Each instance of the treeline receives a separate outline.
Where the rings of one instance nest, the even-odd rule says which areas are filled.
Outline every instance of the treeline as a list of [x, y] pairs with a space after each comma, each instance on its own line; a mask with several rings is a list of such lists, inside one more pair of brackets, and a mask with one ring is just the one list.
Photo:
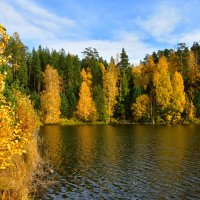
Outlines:
[[60, 117], [70, 119], [70, 118], [79, 119], [83, 121], [103, 121], [108, 122], [126, 120], [134, 122], [171, 123], [197, 122], [200, 115], [200, 90], [199, 86], [200, 74], [200, 46], [196, 41], [190, 49], [183, 43], [178, 44], [176, 49], [167, 49], [147, 55], [144, 59], [138, 66], [134, 66], [129, 63], [129, 58], [124, 48], [120, 54], [116, 59], [111, 58], [109, 63], [100, 57], [96, 49], [90, 48], [86, 48], [83, 52], [83, 60], [76, 55], [67, 54], [62, 48], [60, 51], [52, 50], [39, 46], [38, 49], [33, 49], [30, 53], [26, 46], [22, 43], [17, 32], [10, 39], [7, 47], [5, 51], [5, 56], [11, 55], [8, 62], [4, 66], [7, 70], [5, 93], [6, 98], [12, 101], [13, 97], [10, 93], [10, 88], [16, 88], [29, 96], [34, 103], [35, 107], [39, 112], [45, 123], [57, 123]]

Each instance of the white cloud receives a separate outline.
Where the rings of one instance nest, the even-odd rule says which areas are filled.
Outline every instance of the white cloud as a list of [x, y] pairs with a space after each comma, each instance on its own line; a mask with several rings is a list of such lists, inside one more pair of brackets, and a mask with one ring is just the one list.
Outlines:
[[24, 41], [34, 45], [36, 47], [40, 44], [45, 47], [53, 48], [59, 50], [63, 47], [67, 53], [68, 52], [81, 56], [81, 52], [87, 47], [92, 47], [96, 48], [99, 52], [100, 56], [109, 61], [111, 56], [116, 56], [116, 54], [121, 52], [122, 48], [124, 48], [129, 56], [130, 62], [135, 64], [139, 62], [148, 53], [157, 50], [151, 46], [144, 43], [138, 33], [133, 32], [119, 31], [115, 31], [114, 40], [91, 40], [86, 37], [83, 33], [83, 28], [78, 26], [78, 22], [72, 20], [65, 17], [61, 17], [45, 9], [40, 7], [32, 1], [22, 0], [15, 0], [14, 2], [11, 0], [1, 0], [0, 3], [1, 11], [0, 18], [0, 22], [4, 24], [11, 35], [14, 32], [18, 32], [23, 42]]
[[[55, 37], [56, 34], [58, 36], [61, 31], [65, 26], [65, 28], [69, 27], [71, 29], [75, 28], [76, 25], [73, 20], [68, 19], [66, 18], [60, 17], [42, 8], [41, 8], [32, 2], [31, 1], [21, 0], [17, 0], [14, 2], [9, 3], [9, 0], [7, 1], [4, 0], [0, 1], [1, 12], [0, 19], [1, 23], [5, 24], [6, 27], [10, 33], [17, 32], [19, 32], [21, 36], [24, 40], [42, 40]], [[69, 30], [68, 35], [72, 34]]]
[[194, 31], [182, 34], [181, 35], [181, 36], [177, 38], [177, 41], [186, 43], [188, 45], [192, 45], [194, 41], [195, 42], [200, 42], [200, 30], [198, 31]]
[[162, 5], [163, 6], [158, 6], [153, 13], [153, 14], [149, 16], [146, 20], [139, 20], [138, 22], [139, 24], [147, 33], [151, 35], [157, 39], [159, 39], [173, 32], [176, 27], [180, 21], [181, 19], [181, 17], [176, 8]]
[[[86, 40], [76, 41], [60, 40], [56, 40], [48, 41], [48, 47], [55, 49], [59, 49], [64, 48], [67, 52], [81, 56], [81, 52], [87, 47], [93, 47], [97, 49], [100, 55], [101, 56], [108, 61], [110, 60], [111, 56], [116, 57], [117, 53], [121, 53], [122, 48], [125, 48], [126, 51], [129, 56], [130, 62], [134, 64], [138, 64], [139, 63], [141, 59], [143, 59], [146, 54], [149, 53], [149, 54], [158, 49], [156, 49], [142, 42], [141, 41], [139, 37], [134, 33], [130, 32], [129, 33], [125, 32], [121, 33], [117, 33], [119, 34], [118, 38], [114, 41], [104, 40]], [[45, 42], [43, 45], [46, 46]]]
[[[38, 19], [47, 22], [45, 23], [52, 25], [50, 24], [57, 25], [55, 24], [70, 25], [74, 25], [74, 21], [65, 17], [60, 17], [55, 14], [50, 12], [47, 10], [40, 7], [31, 1], [23, 0], [15, 0], [15, 4], [16, 2], [18, 6], [25, 11], [25, 15], [27, 16], [31, 14], [31, 19], [33, 15]], [[41, 24], [44, 26], [47, 24]], [[27, 5], [28, 3], [28, 7]], [[34, 21], [34, 18], [33, 19]]]

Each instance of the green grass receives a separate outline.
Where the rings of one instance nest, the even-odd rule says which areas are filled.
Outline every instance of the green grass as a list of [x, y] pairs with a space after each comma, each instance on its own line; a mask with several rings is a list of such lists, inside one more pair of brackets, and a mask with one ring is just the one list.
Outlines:
[[73, 119], [61, 118], [59, 124], [62, 125], [76, 125], [91, 124], [105, 124], [105, 122], [96, 121], [90, 122], [86, 122], [80, 121], [76, 119]]

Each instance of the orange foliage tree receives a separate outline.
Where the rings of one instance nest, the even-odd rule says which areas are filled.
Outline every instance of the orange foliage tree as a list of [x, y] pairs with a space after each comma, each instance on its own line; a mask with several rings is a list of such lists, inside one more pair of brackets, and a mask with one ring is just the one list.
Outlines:
[[132, 68], [132, 72], [134, 84], [137, 87], [141, 87], [145, 89], [147, 88], [148, 82], [148, 77], [144, 72], [145, 67], [144, 64], [141, 63], [139, 66]]
[[[0, 72], [0, 139], [1, 137], [0, 144], [0, 169], [4, 169], [13, 164], [12, 159], [13, 155], [18, 154], [22, 154], [23, 150], [18, 148], [19, 142], [19, 140], [21, 137], [22, 132], [20, 128], [20, 124], [15, 121], [15, 113], [13, 108], [10, 102], [7, 101], [3, 94], [4, 89], [5, 85], [4, 81], [6, 74], [5, 72], [4, 74]], [[5, 49], [7, 46], [9, 40], [9, 36], [7, 35], [6, 30], [3, 26], [4, 25], [0, 25], [0, 66], [2, 66], [7, 62], [7, 58], [3, 54]]]
[[137, 97], [136, 101], [132, 106], [133, 114], [134, 118], [136, 121], [143, 120], [145, 121], [150, 119], [150, 104], [151, 102], [149, 96], [146, 94], [142, 95], [139, 95], [141, 96]]
[[28, 97], [20, 92], [16, 90], [15, 92], [14, 90], [14, 94], [16, 98], [17, 104], [16, 112], [16, 116], [20, 122], [20, 127], [25, 137], [31, 140], [34, 135], [35, 131], [37, 131], [39, 123], [39, 118], [37, 113], [34, 109], [32, 103]]
[[85, 69], [83, 69], [81, 73], [83, 82], [82, 83], [80, 89], [79, 96], [79, 100], [77, 106], [77, 114], [78, 118], [84, 121], [91, 121], [96, 119], [96, 112], [95, 103], [94, 103], [90, 89], [91, 81], [91, 73], [86, 73]]
[[157, 104], [163, 108], [163, 109], [168, 107], [170, 104], [171, 97], [172, 93], [172, 87], [170, 79], [170, 75], [168, 71], [168, 64], [166, 58], [162, 56], [159, 60], [157, 67], [157, 68], [154, 74], [153, 81], [155, 89], [156, 95], [156, 100]]
[[110, 121], [110, 119], [113, 114], [114, 110], [114, 107], [116, 104], [117, 103], [116, 98], [118, 94], [118, 91], [117, 84], [119, 72], [116, 66], [112, 63], [111, 62], [105, 71], [104, 70], [103, 77], [103, 89], [105, 101], [106, 119], [109, 123]]
[[171, 82], [172, 84], [173, 89], [172, 98], [172, 105], [173, 109], [181, 113], [183, 112], [186, 102], [186, 99], [184, 89], [184, 83], [181, 73], [177, 72], [175, 72], [174, 76]]
[[[0, 144], [0, 169], [5, 169], [14, 165], [13, 159], [17, 156], [27, 152], [29, 145], [33, 138], [33, 132], [37, 129], [38, 125], [37, 123], [38, 119], [36, 114], [30, 101], [27, 96], [23, 95], [19, 92], [15, 92], [16, 101], [17, 101], [16, 105], [10, 102], [5, 98], [3, 93], [5, 86], [4, 80], [6, 76], [6, 70], [4, 73], [0, 73], [0, 139], [1, 137]], [[9, 38], [4, 27], [0, 24], [0, 66], [2, 67], [8, 60], [9, 56], [5, 57], [3, 54], [8, 42]]]
[[10, 54], [7, 58], [4, 54], [4, 52], [8, 44], [10, 38], [7, 33], [6, 30], [2, 24], [0, 24], [0, 65], [7, 63], [8, 59], [10, 56]]
[[60, 111], [61, 99], [60, 94], [61, 86], [61, 79], [58, 74], [57, 70], [52, 67], [53, 66], [47, 65], [45, 70], [44, 75], [45, 91], [42, 92], [41, 97], [41, 103], [43, 114], [43, 120], [45, 124], [54, 124], [59, 122], [60, 118]]
[[17, 152], [18, 148], [16, 148], [18, 144], [18, 138], [21, 138], [22, 131], [21, 130], [18, 123], [15, 122], [15, 114], [13, 109], [11, 105], [11, 103], [7, 102], [4, 96], [3, 95], [4, 84], [3, 79], [4, 81], [4, 77], [1, 73], [0, 76], [0, 138], [1, 136], [0, 145], [0, 169], [4, 169], [12, 164], [12, 156], [15, 154], [21, 153], [22, 152]]

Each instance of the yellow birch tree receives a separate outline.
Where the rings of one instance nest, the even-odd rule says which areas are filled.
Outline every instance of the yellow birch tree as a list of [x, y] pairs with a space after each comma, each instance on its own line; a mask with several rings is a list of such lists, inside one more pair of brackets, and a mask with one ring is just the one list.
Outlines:
[[49, 65], [48, 64], [45, 70], [44, 75], [45, 91], [42, 92], [41, 97], [41, 103], [43, 114], [43, 120], [45, 124], [54, 124], [59, 122], [60, 118], [60, 111], [61, 99], [60, 95], [61, 85], [61, 80], [56, 69]]
[[171, 82], [172, 84], [173, 91], [172, 96], [172, 108], [177, 111], [181, 113], [183, 112], [186, 102], [186, 99], [184, 89], [184, 83], [181, 73], [177, 72], [175, 72], [174, 76]]
[[90, 83], [91, 77], [91, 75], [89, 71], [88, 75], [83, 67], [81, 74], [82, 76], [82, 81], [83, 79], [80, 89], [79, 96], [79, 100], [77, 106], [77, 114], [78, 118], [84, 121], [92, 121], [96, 119], [96, 111], [95, 104], [92, 97], [92, 94], [90, 90], [91, 81]]
[[172, 93], [172, 87], [170, 79], [170, 76], [168, 70], [168, 64], [166, 59], [163, 55], [159, 60], [158, 65], [157, 63], [157, 68], [154, 74], [153, 79], [153, 83], [155, 88], [156, 96], [156, 100], [157, 104], [163, 108], [163, 109], [168, 107], [170, 105], [170, 101]]
[[105, 71], [103, 75], [103, 89], [105, 101], [105, 105], [106, 115], [107, 121], [110, 122], [110, 118], [112, 117], [114, 111], [114, 107], [116, 104], [117, 103], [116, 98], [118, 94], [117, 82], [118, 78], [118, 74], [119, 74], [118, 70], [114, 64], [112, 63], [110, 63], [108, 67]]
[[146, 94], [142, 95], [140, 95], [140, 96], [136, 98], [136, 101], [132, 106], [133, 115], [135, 120], [138, 121], [142, 119], [145, 121], [150, 119], [150, 104], [151, 102], [149, 96]]

